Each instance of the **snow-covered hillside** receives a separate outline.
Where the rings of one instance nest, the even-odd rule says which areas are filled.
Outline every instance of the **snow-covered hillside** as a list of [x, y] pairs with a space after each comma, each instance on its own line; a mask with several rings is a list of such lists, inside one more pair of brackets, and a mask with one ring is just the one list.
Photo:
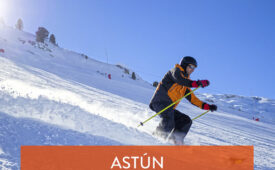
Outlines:
[[[34, 35], [5, 26], [0, 26], [0, 48], [5, 51], [0, 53], [0, 169], [20, 169], [20, 145], [156, 145], [169, 144], [155, 138], [151, 134], [159, 122], [159, 117], [154, 118], [143, 127], [137, 128], [138, 123], [155, 114], [148, 107], [149, 100], [154, 92], [154, 88], [140, 77], [135, 80], [131, 78], [132, 71], [124, 67], [104, 63], [91, 59], [85, 59], [84, 55], [57, 47], [49, 43], [43, 44], [36, 43]], [[274, 135], [275, 127], [275, 100], [258, 97], [248, 97], [233, 95], [216, 95], [200, 93], [196, 93], [198, 97], [204, 101], [217, 104], [219, 108], [218, 112], [209, 113], [194, 122], [189, 134], [186, 138], [186, 144], [191, 145], [254, 145], [255, 163], [255, 169], [275, 169], [275, 139]], [[179, 105], [178, 109], [193, 117], [200, 114], [201, 110], [185, 101]], [[107, 78], [109, 73], [112, 79]], [[203, 88], [198, 91], [203, 92]]]

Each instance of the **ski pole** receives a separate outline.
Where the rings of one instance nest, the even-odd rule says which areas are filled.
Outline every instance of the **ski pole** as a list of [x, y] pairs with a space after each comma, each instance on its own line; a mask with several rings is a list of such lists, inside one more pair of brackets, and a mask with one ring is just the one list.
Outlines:
[[173, 133], [175, 129], [174, 127], [169, 134], [166, 139], [166, 141], [167, 143]]
[[181, 98], [171, 104], [160, 111], [143, 122], [139, 122], [141, 123], [136, 127], [142, 126], [147, 122], [156, 116], [160, 114], [177, 103], [181, 100], [189, 95], [195, 91], [199, 88], [200, 88], [200, 86], [191, 91]]
[[208, 110], [198, 116], [192, 119], [192, 121], [202, 116], [210, 111], [211, 110]]

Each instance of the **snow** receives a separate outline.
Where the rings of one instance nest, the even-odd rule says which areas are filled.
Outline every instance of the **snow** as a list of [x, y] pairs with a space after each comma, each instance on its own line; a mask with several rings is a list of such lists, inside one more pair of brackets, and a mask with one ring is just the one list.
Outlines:
[[[137, 80], [130, 79], [133, 71], [120, 64], [120, 67], [90, 59], [85, 59], [84, 55], [57, 47], [47, 42], [43, 44], [36, 43], [34, 35], [5, 26], [0, 26], [0, 49], [4, 48], [5, 52], [0, 54], [0, 169], [20, 169], [20, 145], [164, 145], [170, 144], [156, 138], [151, 135], [160, 120], [156, 117], [137, 129], [138, 124], [154, 114], [147, 106], [154, 91], [153, 87], [136, 74]], [[197, 96], [204, 101], [217, 104], [218, 112], [210, 112], [193, 122], [190, 132], [187, 136], [185, 141], [186, 145], [254, 145], [254, 151], [255, 169], [275, 169], [275, 138], [274, 134], [275, 128], [275, 100], [259, 97], [251, 97], [223, 94], [208, 94], [195, 92]], [[186, 101], [182, 101], [178, 109], [193, 118], [203, 112]], [[125, 69], [129, 70], [129, 74], [125, 73]], [[258, 117], [260, 121], [252, 120]], [[108, 73], [112, 78], [108, 79]], [[197, 91], [203, 92], [203, 88]]]

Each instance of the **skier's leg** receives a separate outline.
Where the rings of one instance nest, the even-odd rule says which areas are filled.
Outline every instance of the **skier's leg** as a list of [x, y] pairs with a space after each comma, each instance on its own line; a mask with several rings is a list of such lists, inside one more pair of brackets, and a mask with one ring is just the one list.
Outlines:
[[[167, 110], [160, 114], [161, 120], [156, 130], [157, 135], [162, 137], [163, 138], [167, 138], [167, 137], [169, 134], [175, 127], [174, 109], [172, 108], [167, 109]], [[153, 104], [154, 110], [157, 112], [161, 111], [161, 110], [167, 106], [168, 105], [162, 104]]]
[[192, 124], [192, 121], [189, 116], [182, 113], [177, 110], [175, 110], [174, 113], [175, 117], [174, 115], [175, 121], [175, 130], [174, 134], [176, 141], [177, 142], [179, 143], [177, 144], [183, 144], [183, 141], [189, 130]]
[[175, 129], [179, 131], [183, 132], [187, 134], [192, 124], [192, 122], [191, 118], [187, 115], [178, 111], [179, 110], [176, 110], [174, 111], [175, 115]]

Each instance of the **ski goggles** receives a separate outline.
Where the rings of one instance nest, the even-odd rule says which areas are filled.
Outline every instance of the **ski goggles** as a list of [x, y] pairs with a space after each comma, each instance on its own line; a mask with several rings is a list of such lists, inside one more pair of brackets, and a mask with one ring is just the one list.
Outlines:
[[188, 65], [190, 69], [194, 70], [196, 67], [196, 66], [190, 64]]

